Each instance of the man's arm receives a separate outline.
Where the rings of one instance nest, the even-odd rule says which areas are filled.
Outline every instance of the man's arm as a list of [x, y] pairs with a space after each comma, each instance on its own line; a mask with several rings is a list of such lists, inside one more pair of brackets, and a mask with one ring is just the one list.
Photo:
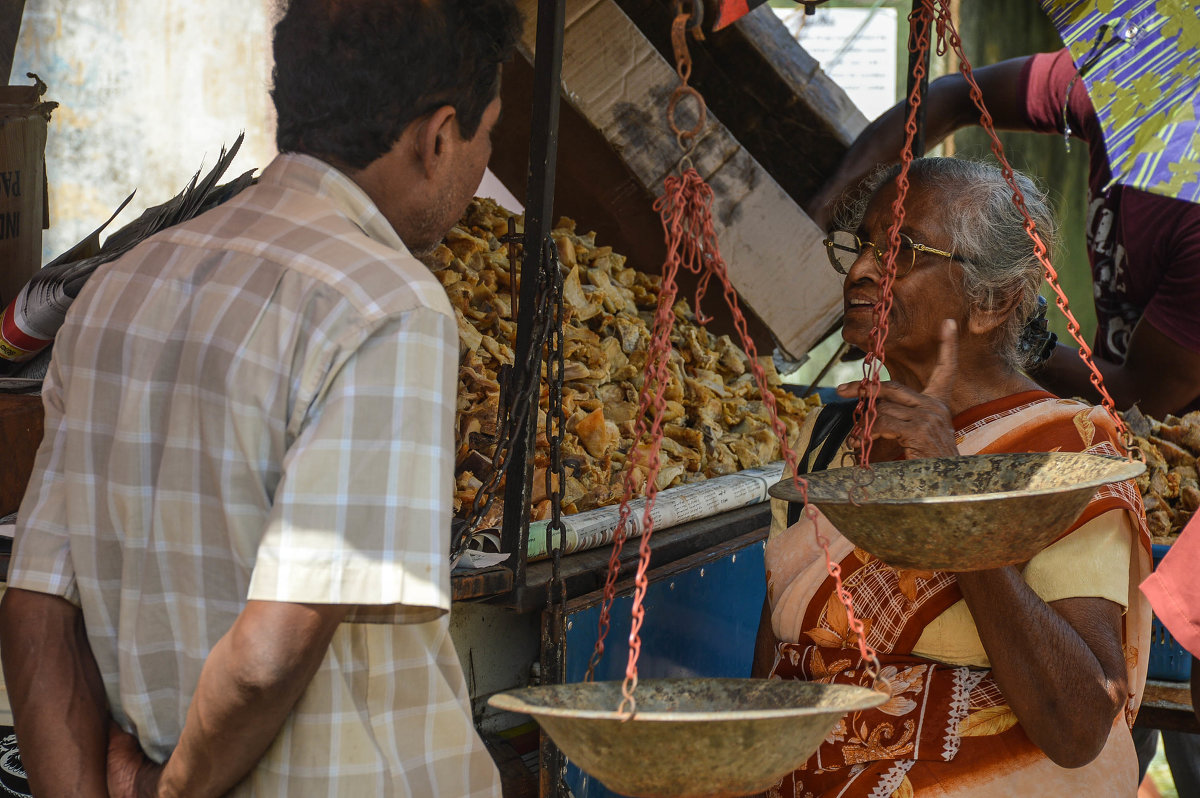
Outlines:
[[[902, 101], [881, 115], [865, 128], [843, 158], [838, 168], [823, 188], [805, 203], [805, 210], [821, 229], [828, 229], [831, 220], [832, 206], [845, 190], [855, 185], [880, 164], [891, 164], [899, 161], [905, 138], [905, 105]], [[969, 86], [962, 74], [946, 75], [932, 82], [922, 104], [926, 108], [925, 133], [927, 146], [932, 147], [957, 130], [979, 122], [980, 115], [971, 98]], [[985, 103], [997, 129], [1026, 129], [1023, 98], [1019, 78], [1029, 57], [1021, 57], [976, 69], [973, 73], [982, 91]]]
[[75, 796], [103, 798], [108, 795], [105, 782], [105, 754], [107, 737], [108, 709], [102, 682], [85, 633], [81, 609], [61, 597], [9, 587], [0, 603], [0, 648], [3, 652], [3, 669], [22, 757], [32, 794], [42, 796]]
[[[1136, 326], [1131, 336], [1125, 363], [1120, 365], [1094, 358], [1104, 379], [1104, 383], [1119, 409], [1126, 409], [1135, 404], [1146, 414], [1161, 419], [1170, 413], [1179, 413], [1200, 395], [1200, 354], [1183, 347], [1161, 332], [1143, 318]], [[1099, 396], [1089, 381], [1090, 372], [1073, 347], [1060, 344], [1043, 368], [1033, 375], [1038, 382], [1055, 394], [1065, 397], [1079, 396], [1091, 401], [1099, 401]]]
[[114, 793], [196, 798], [224, 795], [248, 774], [270, 746], [326, 655], [332, 636], [350, 609], [344, 605], [312, 605], [250, 600], [229, 631], [215, 645], [203, 666], [179, 743], [161, 770], [147, 760], [130, 762], [141, 754], [130, 745], [114, 744], [109, 770], [116, 780]]

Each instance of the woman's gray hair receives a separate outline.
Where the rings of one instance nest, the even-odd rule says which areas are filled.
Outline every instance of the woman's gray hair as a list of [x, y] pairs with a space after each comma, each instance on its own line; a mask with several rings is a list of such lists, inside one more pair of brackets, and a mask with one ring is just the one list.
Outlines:
[[[1038, 312], [1038, 293], [1044, 274], [1021, 214], [1013, 200], [1013, 193], [998, 166], [964, 159], [933, 157], [912, 160], [908, 180], [945, 193], [945, 201], [939, 206], [946, 209], [952, 238], [950, 248], [961, 260], [955, 260], [962, 269], [964, 293], [974, 308], [989, 309], [1015, 295], [1019, 300], [999, 332], [998, 350], [1003, 360], [1017, 369], [1026, 369], [1037, 352], [1022, 352], [1019, 344], [1024, 326]], [[839, 228], [856, 232], [874, 195], [899, 175], [900, 165], [879, 168], [841, 199], [835, 213], [835, 224]], [[1029, 177], [1014, 171], [1028, 211], [1052, 261], [1058, 235], [1057, 222], [1045, 192]]]

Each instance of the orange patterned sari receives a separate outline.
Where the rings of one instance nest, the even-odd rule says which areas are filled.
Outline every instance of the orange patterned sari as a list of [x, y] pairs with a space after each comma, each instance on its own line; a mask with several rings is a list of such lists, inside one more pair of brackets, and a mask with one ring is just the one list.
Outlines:
[[[1116, 719], [1102, 754], [1086, 767], [1070, 770], [1055, 765], [1028, 739], [988, 669], [941, 663], [911, 653], [926, 627], [961, 598], [954, 573], [896, 570], [854, 547], [822, 516], [818, 518], [866, 628], [867, 641], [879, 651], [883, 676], [892, 684], [893, 698], [878, 709], [852, 713], [843, 718], [808, 762], [766, 794], [771, 798], [951, 796], [1061, 796], [1069, 790], [1095, 789], [1097, 795], [1133, 795], [1136, 791], [1137, 765], [1129, 732], [1144, 686], [1150, 626], [1149, 609], [1136, 587], [1150, 570], [1149, 540], [1139, 493], [1133, 483], [1120, 483], [1099, 490], [1079, 520], [1063, 537], [1095, 518], [1120, 525], [1137, 540], [1131, 546], [1124, 634], [1130, 689], [1125, 713]], [[810, 524], [804, 520], [777, 533], [786, 523], [774, 524], [766, 555], [769, 606], [778, 644], [771, 677], [869, 685], [842, 606], [835, 595]], [[955, 419], [959, 449], [963, 454], [1038, 451], [1084, 451], [1117, 455], [1115, 427], [1105, 411], [1038, 391], [1023, 393], [974, 408]]]

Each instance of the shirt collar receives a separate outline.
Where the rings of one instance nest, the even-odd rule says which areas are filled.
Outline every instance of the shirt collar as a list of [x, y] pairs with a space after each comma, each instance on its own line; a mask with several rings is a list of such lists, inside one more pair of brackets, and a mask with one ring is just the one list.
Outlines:
[[322, 160], [300, 153], [279, 154], [264, 170], [259, 182], [299, 190], [328, 200], [372, 240], [407, 254], [407, 248], [393, 227], [367, 194], [347, 175]]

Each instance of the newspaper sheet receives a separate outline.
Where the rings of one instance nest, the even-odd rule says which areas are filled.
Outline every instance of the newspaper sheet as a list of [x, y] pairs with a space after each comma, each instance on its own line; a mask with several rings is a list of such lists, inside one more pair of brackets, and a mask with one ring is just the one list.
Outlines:
[[[651, 512], [654, 530], [660, 530], [768, 500], [768, 487], [783, 479], [784, 462], [778, 461], [761, 467], [664, 490], [658, 494]], [[566, 531], [565, 554], [597, 548], [611, 544], [615, 536], [620, 514], [618, 506], [609, 506], [562, 517]], [[547, 558], [546, 533], [547, 521], [537, 521], [530, 524], [528, 547], [528, 561]], [[629, 538], [639, 537], [644, 531], [645, 498], [630, 502], [631, 512]]]

